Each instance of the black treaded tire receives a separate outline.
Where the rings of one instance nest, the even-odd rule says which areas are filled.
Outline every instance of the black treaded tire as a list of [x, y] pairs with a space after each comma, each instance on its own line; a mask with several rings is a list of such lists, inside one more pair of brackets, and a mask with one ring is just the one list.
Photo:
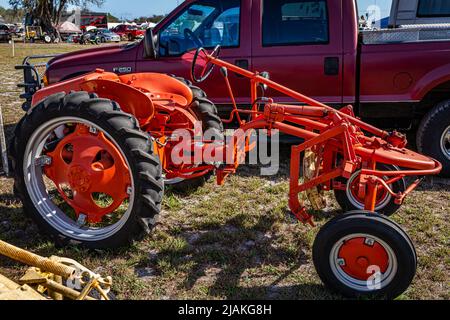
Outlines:
[[[341, 208], [346, 212], [357, 210], [363, 210], [363, 207], [356, 207], [349, 198], [346, 191], [342, 190], [334, 190], [335, 198]], [[395, 214], [402, 206], [395, 203], [395, 198], [391, 196], [391, 200], [383, 207], [375, 211], [386, 216], [391, 216]], [[402, 179], [392, 184], [392, 188], [395, 193], [403, 192], [406, 191], [406, 183], [404, 179]], [[392, 166], [384, 164], [378, 164], [378, 170], [385, 171], [389, 171], [393, 170]], [[339, 181], [344, 184], [348, 184], [348, 180], [344, 178], [340, 178], [335, 181]], [[400, 170], [399, 168], [395, 167], [395, 170]]]
[[[106, 99], [100, 99], [96, 95], [83, 92], [74, 92], [69, 94], [59, 93], [50, 96], [31, 110], [19, 123], [15, 130], [15, 136], [10, 145], [10, 155], [15, 177], [15, 188], [23, 204], [24, 210], [37, 224], [45, 234], [49, 235], [58, 245], [81, 245], [91, 249], [104, 249], [122, 247], [150, 232], [158, 220], [164, 192], [164, 185], [162, 177], [162, 169], [159, 158], [153, 154], [153, 143], [150, 136], [140, 130], [137, 120], [131, 115], [121, 111], [118, 104]], [[62, 117], [76, 117], [94, 123], [112, 137], [127, 159], [135, 186], [134, 204], [128, 219], [118, 231], [107, 238], [97, 241], [81, 241], [61, 233], [49, 224], [37, 210], [31, 198], [25, 185], [23, 166], [27, 143], [35, 130], [47, 122]]]
[[445, 155], [441, 147], [441, 141], [444, 133], [450, 126], [450, 100], [447, 100], [440, 103], [431, 111], [425, 117], [422, 121], [417, 133], [417, 144], [418, 150], [422, 153], [432, 157], [442, 163], [443, 167], [441, 174], [442, 177], [450, 178], [450, 157]]
[[[190, 81], [186, 79], [172, 75], [172, 77], [183, 83], [189, 87], [193, 94], [193, 100], [189, 108], [202, 123], [204, 132], [209, 132], [218, 140], [224, 140], [224, 127], [221, 118], [219, 117], [217, 108], [211, 101], [207, 99], [207, 94], [200, 88], [196, 86]], [[175, 192], [185, 193], [189, 191], [192, 191], [201, 187], [209, 180], [212, 175], [212, 172], [195, 179], [188, 179], [173, 185], [171, 187]]]
[[[353, 211], [341, 216], [336, 217], [325, 225], [320, 231], [315, 241], [313, 249], [313, 258], [315, 267], [319, 276], [325, 285], [332, 290], [350, 298], [389, 299], [395, 299], [405, 291], [410, 285], [416, 273], [417, 267], [417, 255], [412, 241], [399, 225], [382, 215], [365, 211]], [[367, 292], [363, 291], [359, 291], [344, 284], [333, 272], [330, 264], [331, 259], [330, 257], [332, 248], [336, 243], [347, 235], [352, 235], [355, 234], [367, 234], [378, 238], [384, 241], [391, 247], [397, 259], [397, 271], [391, 282], [381, 289]]]

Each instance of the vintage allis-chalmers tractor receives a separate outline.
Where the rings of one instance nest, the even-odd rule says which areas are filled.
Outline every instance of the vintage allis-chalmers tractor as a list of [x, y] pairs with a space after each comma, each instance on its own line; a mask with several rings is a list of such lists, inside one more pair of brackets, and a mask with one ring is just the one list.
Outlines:
[[[223, 184], [227, 176], [234, 173], [252, 147], [249, 131], [263, 129], [270, 134], [272, 128], [306, 141], [292, 148], [289, 202], [290, 210], [301, 222], [314, 225], [313, 218], [299, 199], [299, 193], [307, 191], [315, 206], [321, 205], [317, 198], [322, 192], [334, 190], [339, 203], [348, 213], [336, 217], [322, 228], [315, 240], [313, 258], [318, 274], [326, 285], [350, 297], [361, 296], [394, 298], [408, 288], [415, 274], [417, 260], [414, 246], [407, 234], [387, 217], [397, 211], [405, 199], [420, 183], [420, 178], [407, 187], [404, 177], [439, 174], [442, 165], [434, 160], [406, 149], [407, 142], [404, 136], [396, 132], [385, 132], [363, 122], [354, 116], [351, 106], [336, 110], [270, 80], [266, 73], [253, 73], [219, 59], [220, 46], [210, 53], [201, 48], [184, 56], [192, 65], [192, 80], [198, 83], [208, 78], [215, 66], [220, 67], [234, 107], [229, 119], [220, 119], [216, 108], [206, 97], [205, 93], [188, 81], [164, 74], [144, 73], [119, 76], [101, 70], [43, 88], [36, 70], [28, 63], [18, 68], [24, 69], [26, 79], [34, 79], [34, 84], [25, 84], [28, 102], [24, 105], [28, 112], [17, 126], [11, 152], [15, 174], [15, 187], [23, 202], [25, 211], [32, 216], [42, 229], [60, 243], [78, 243], [90, 248], [112, 248], [124, 245], [143, 231], [150, 232], [160, 213], [165, 184], [197, 185], [212, 172], [217, 173], [218, 184]], [[228, 71], [250, 79], [252, 107], [249, 111], [237, 108], [228, 77]], [[279, 104], [270, 98], [258, 96], [261, 87], [270, 88], [298, 101], [298, 105]], [[193, 138], [188, 151], [174, 152], [180, 142], [179, 129], [185, 129]], [[223, 124], [237, 121], [241, 129], [225, 144]], [[200, 150], [205, 156], [201, 162], [178, 160], [193, 157]], [[203, 130], [212, 133], [206, 139], [199, 131], [199, 120]], [[302, 167], [305, 175], [301, 181]]]

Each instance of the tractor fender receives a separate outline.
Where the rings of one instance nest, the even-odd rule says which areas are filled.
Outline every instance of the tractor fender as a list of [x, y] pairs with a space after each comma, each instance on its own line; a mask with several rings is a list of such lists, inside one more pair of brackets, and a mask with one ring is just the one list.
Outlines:
[[120, 82], [100, 79], [95, 79], [80, 84], [80, 89], [83, 91], [92, 92], [96, 93], [99, 97], [108, 99], [117, 102], [124, 112], [134, 115], [139, 120], [147, 120], [155, 115], [155, 107], [150, 97], [146, 94], [135, 88]]
[[106, 72], [98, 68], [96, 71], [89, 74], [80, 76], [69, 80], [51, 85], [38, 91], [33, 95], [32, 108], [33, 108], [48, 97], [54, 94], [63, 92], [67, 94], [73, 91], [84, 91], [97, 94], [99, 97], [109, 99], [118, 103], [124, 112], [134, 115], [137, 119], [145, 121], [154, 116], [155, 112], [155, 107], [151, 98], [145, 93], [131, 86], [121, 82], [119, 77], [115, 74]]

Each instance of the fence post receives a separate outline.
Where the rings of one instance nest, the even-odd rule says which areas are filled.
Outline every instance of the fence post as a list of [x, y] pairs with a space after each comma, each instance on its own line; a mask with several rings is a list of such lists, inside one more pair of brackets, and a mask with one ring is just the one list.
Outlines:
[[12, 57], [15, 57], [15, 43], [13, 37], [10, 42], [11, 43], [12, 51]]

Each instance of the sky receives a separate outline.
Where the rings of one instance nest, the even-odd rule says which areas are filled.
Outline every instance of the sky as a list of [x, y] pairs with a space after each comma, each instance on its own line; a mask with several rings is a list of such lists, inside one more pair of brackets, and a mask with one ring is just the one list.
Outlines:
[[[119, 18], [129, 19], [141, 16], [147, 16], [155, 14], [164, 14], [168, 13], [177, 6], [177, 4], [182, 2], [182, 0], [109, 0], [105, 0], [105, 4], [100, 8], [90, 8], [93, 10], [97, 10], [109, 12], [118, 17]], [[370, 5], [375, 4], [380, 5], [382, 17], [388, 16], [390, 11], [391, 0], [358, 0], [358, 4], [361, 15]], [[7, 7], [8, 5], [8, 0], [0, 0], [0, 6]]]

